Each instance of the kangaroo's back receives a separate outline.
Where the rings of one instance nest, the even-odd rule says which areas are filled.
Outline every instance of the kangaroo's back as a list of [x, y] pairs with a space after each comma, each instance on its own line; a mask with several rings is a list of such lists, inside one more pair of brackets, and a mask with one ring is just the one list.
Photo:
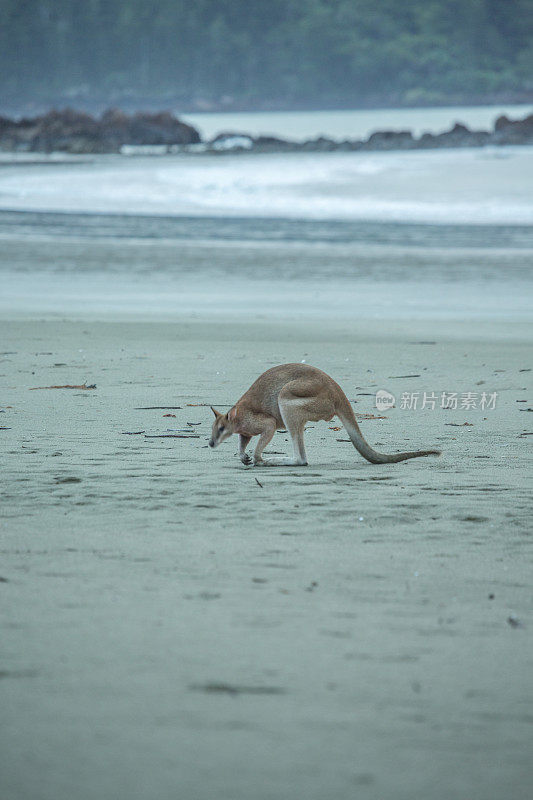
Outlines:
[[315, 367], [300, 363], [290, 363], [273, 367], [262, 373], [239, 400], [236, 405], [245, 402], [256, 410], [271, 414], [274, 406], [277, 410], [278, 397], [283, 387], [291, 381], [300, 379], [318, 381], [324, 389], [329, 388], [333, 391], [336, 389], [342, 391], [326, 373]]

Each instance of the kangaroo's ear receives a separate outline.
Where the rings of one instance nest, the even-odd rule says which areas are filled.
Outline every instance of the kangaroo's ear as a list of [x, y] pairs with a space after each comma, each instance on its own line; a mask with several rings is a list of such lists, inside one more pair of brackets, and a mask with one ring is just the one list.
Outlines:
[[216, 418], [218, 418], [223, 415], [215, 409], [216, 408], [210, 407], [212, 411]]

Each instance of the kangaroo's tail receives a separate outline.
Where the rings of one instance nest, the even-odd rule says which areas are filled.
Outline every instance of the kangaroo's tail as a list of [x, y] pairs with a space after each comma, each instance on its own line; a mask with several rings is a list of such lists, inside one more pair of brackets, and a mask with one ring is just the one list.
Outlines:
[[337, 414], [346, 429], [351, 441], [360, 454], [371, 463], [379, 464], [388, 463], [396, 463], [408, 459], [431, 455], [438, 456], [441, 454], [439, 450], [429, 450], [408, 452], [404, 452], [393, 454], [385, 454], [377, 452], [366, 442], [361, 433], [352, 408], [347, 398], [344, 396], [337, 409]]

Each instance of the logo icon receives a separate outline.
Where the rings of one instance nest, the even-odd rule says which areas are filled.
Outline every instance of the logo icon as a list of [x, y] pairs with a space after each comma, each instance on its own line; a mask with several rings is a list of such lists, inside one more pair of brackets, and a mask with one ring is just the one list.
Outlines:
[[395, 406], [395, 397], [391, 393], [383, 389], [379, 389], [376, 394], [376, 400], [375, 405], [377, 410], [381, 411], [385, 411], [390, 409]]

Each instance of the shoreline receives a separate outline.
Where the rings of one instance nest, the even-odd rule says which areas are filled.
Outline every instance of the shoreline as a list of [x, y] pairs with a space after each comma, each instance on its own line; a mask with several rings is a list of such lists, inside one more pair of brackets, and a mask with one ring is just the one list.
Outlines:
[[419, 326], [438, 319], [440, 325], [455, 325], [466, 319], [482, 327], [491, 323], [527, 324], [531, 319], [530, 305], [532, 241], [529, 226], [447, 226], [372, 222], [321, 222], [298, 220], [227, 218], [163, 218], [145, 216], [0, 212], [0, 235], [3, 253], [0, 272], [4, 288], [0, 302], [1, 314], [51, 315], [133, 319], [179, 319], [183, 317], [253, 320], [262, 317], [279, 322], [310, 319], [329, 321], [335, 316], [346, 325], [360, 318], [370, 325], [415, 322]]

